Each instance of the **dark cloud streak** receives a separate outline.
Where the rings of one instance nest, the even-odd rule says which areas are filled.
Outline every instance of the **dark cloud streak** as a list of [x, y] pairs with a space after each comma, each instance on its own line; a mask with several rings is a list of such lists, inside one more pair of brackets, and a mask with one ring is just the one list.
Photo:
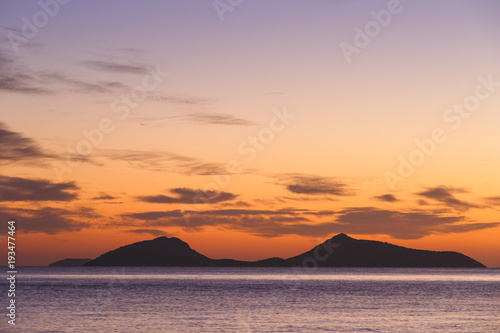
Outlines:
[[143, 196], [139, 196], [138, 199], [145, 202], [154, 203], [163, 203], [170, 204], [174, 203], [195, 204], [210, 204], [233, 200], [238, 196], [231, 193], [226, 192], [204, 191], [186, 188], [175, 188], [168, 191], [179, 196], [175, 197], [163, 195]]
[[[35, 232], [49, 234], [56, 234], [60, 232], [74, 231], [78, 231], [91, 226], [91, 223], [80, 221], [74, 218], [77, 213], [68, 210], [46, 207], [34, 210], [28, 209], [8, 209], [0, 207], [0, 219], [4, 221], [14, 219], [18, 228], [24, 232]], [[77, 216], [77, 218], [81, 218], [81, 216]]]
[[[383, 234], [400, 239], [417, 239], [433, 234], [457, 233], [496, 227], [499, 223], [477, 223], [469, 221], [463, 216], [450, 215], [417, 211], [404, 212], [367, 207], [355, 207], [336, 212], [330, 211], [315, 211], [291, 209], [270, 210], [232, 209], [196, 211], [185, 211], [177, 210], [136, 213], [123, 215], [124, 217], [141, 220], [145, 226], [166, 227], [180, 227], [190, 231], [199, 231], [206, 227], [213, 227], [244, 232], [263, 237], [275, 237], [292, 234], [304, 236], [315, 236], [325, 237], [331, 234], [341, 232], [356, 234], [370, 234], [374, 235]], [[334, 216], [334, 221], [314, 222], [309, 220], [305, 215]]]
[[127, 230], [127, 232], [139, 234], [148, 234], [152, 235], [156, 237], [162, 236], [166, 236], [169, 235], [165, 232], [161, 230], [157, 229], [130, 229], [132, 230]]
[[292, 175], [294, 176], [286, 177], [284, 181], [287, 190], [295, 194], [310, 195], [316, 196], [321, 195], [344, 196], [349, 196], [354, 194], [348, 187], [347, 184], [329, 177], [325, 177], [309, 175]]
[[340, 229], [347, 233], [364, 234], [385, 234], [395, 238], [404, 239], [417, 239], [432, 234], [450, 233], [484, 229], [494, 227], [499, 223], [475, 223], [467, 222], [464, 216], [448, 216], [440, 214], [436, 214], [419, 212], [402, 212], [390, 210], [384, 210], [371, 207], [361, 207], [343, 210], [337, 217], [337, 221]]
[[115, 197], [114, 197], [104, 192], [100, 192], [98, 196], [92, 198], [92, 200], [113, 200], [117, 198]]
[[198, 113], [192, 114], [180, 117], [190, 122], [203, 124], [222, 125], [250, 126], [253, 126], [257, 124], [255, 122], [241, 118], [235, 117], [231, 115], [222, 114], [206, 113]]
[[388, 202], [394, 202], [399, 201], [394, 195], [390, 194], [386, 194], [382, 195], [373, 197], [376, 198], [378, 200]]
[[52, 156], [42, 151], [42, 149], [37, 145], [33, 139], [24, 136], [20, 133], [9, 130], [4, 123], [0, 122], [0, 162], [16, 162], [25, 160], [42, 159], [47, 158]]
[[148, 66], [142, 65], [124, 64], [110, 61], [102, 60], [90, 60], [81, 62], [84, 65], [95, 70], [117, 73], [141, 74], [146, 74], [146, 67]]
[[178, 173], [185, 175], [224, 175], [229, 174], [225, 164], [221, 163], [211, 163], [194, 158], [168, 152], [133, 151], [131, 150], [105, 150], [101, 156], [113, 160], [118, 160], [127, 162], [133, 167], [155, 171], [168, 171]]
[[467, 193], [466, 189], [447, 186], [438, 186], [436, 187], [427, 187], [425, 191], [417, 193], [417, 195], [436, 201], [445, 205], [458, 211], [466, 211], [472, 208], [480, 208], [483, 206], [457, 199], [454, 195], [456, 193]]
[[76, 199], [77, 195], [74, 191], [79, 189], [73, 182], [59, 183], [55, 183], [45, 180], [34, 180], [16, 177], [0, 176], [0, 201], [71, 201]]

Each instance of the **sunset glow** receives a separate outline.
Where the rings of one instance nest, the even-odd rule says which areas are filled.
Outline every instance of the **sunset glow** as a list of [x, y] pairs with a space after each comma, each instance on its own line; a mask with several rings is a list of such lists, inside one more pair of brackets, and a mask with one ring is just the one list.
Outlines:
[[231, 10], [221, 12], [211, 1], [155, 1], [146, 6], [136, 1], [73, 1], [59, 5], [44, 25], [35, 20], [38, 12], [48, 12], [37, 1], [3, 2], [0, 9], [3, 36], [0, 43], [0, 165], [0, 221], [17, 220], [18, 265], [43, 266], [64, 258], [94, 258], [105, 252], [127, 244], [164, 235], [178, 237], [207, 257], [252, 260], [274, 257], [289, 258], [310, 249], [338, 233], [420, 249], [462, 252], [489, 267], [500, 267], [500, 85], [499, 2], [495, 1], [356, 1], [245, 1]]

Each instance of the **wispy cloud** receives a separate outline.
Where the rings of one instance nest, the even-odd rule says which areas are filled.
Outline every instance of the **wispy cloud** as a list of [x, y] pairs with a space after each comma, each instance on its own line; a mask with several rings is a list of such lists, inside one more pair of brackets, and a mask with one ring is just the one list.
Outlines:
[[165, 232], [161, 230], [157, 229], [130, 229], [132, 230], [127, 230], [127, 232], [139, 234], [149, 234], [157, 237], [162, 236], [167, 236], [169, 235]]
[[104, 192], [100, 192], [98, 196], [93, 197], [92, 200], [113, 200], [117, 198], [115, 197], [110, 195]]
[[190, 114], [180, 117], [186, 120], [195, 123], [205, 124], [220, 125], [226, 125], [247, 126], [252, 126], [258, 124], [254, 122], [246, 119], [245, 119], [226, 114], [204, 113], [193, 113], [195, 114]]
[[318, 211], [308, 211], [303, 213], [309, 215], [322, 216], [331, 216], [336, 214], [337, 212], [338, 211], [328, 210], [322, 210]]
[[19, 229], [25, 232], [34, 232], [50, 234], [56, 234], [60, 232], [71, 231], [78, 231], [91, 226], [91, 223], [82, 221], [80, 219], [85, 217], [85, 211], [71, 211], [62, 209], [46, 207], [39, 209], [10, 209], [0, 207], [0, 219], [4, 221], [14, 219]]
[[17, 59], [9, 55], [4, 52], [0, 51], [0, 91], [32, 95], [48, 95], [61, 93], [63, 91], [70, 91], [80, 93], [115, 93], [125, 89], [130, 89], [127, 85], [119, 81], [106, 81], [88, 82], [77, 79], [67, 74], [52, 70], [32, 70]]
[[279, 176], [279, 184], [284, 185], [289, 192], [300, 195], [315, 196], [347, 196], [354, 195], [354, 193], [347, 184], [332, 177], [325, 177], [314, 175], [302, 175], [283, 175]]
[[251, 215], [255, 216], [255, 215], [278, 216], [298, 216], [302, 210], [287, 209], [271, 210], [266, 210], [244, 209], [228, 209], [216, 210], [204, 211], [201, 213], [205, 215], [216, 216], [243, 216], [241, 215], [247, 216]]
[[[301, 209], [286, 208], [275, 210], [243, 209], [218, 209], [193, 212], [176, 210], [162, 211], [155, 211], [138, 213], [124, 214], [123, 218], [142, 221], [145, 226], [168, 227], [180, 227], [187, 230], [196, 231], [202, 230], [203, 228], [212, 226], [223, 229], [240, 231], [267, 238], [293, 234], [305, 236], [325, 236], [332, 232], [332, 227], [335, 223], [328, 222], [316, 223], [311, 223], [302, 213], [310, 211]], [[189, 217], [189, 224], [185, 219], [187, 213]]]
[[178, 210], [160, 211], [154, 211], [135, 213], [122, 214], [123, 217], [136, 219], [148, 221], [164, 219], [173, 217], [176, 218], [182, 218], [184, 213], [183, 211], [176, 209]]
[[350, 208], [343, 211], [338, 215], [336, 221], [339, 223], [337, 227], [347, 233], [362, 234], [385, 234], [395, 238], [406, 239], [417, 239], [432, 234], [455, 233], [491, 228], [500, 224], [498, 223], [482, 223], [468, 222], [464, 216], [448, 216], [441, 214], [437, 214], [421, 212], [403, 212], [391, 210], [386, 210], [370, 207], [360, 207], [358, 208]]
[[[400, 211], [379, 209], [372, 207], [356, 207], [337, 211], [317, 211], [289, 208], [273, 210], [243, 209], [219, 209], [199, 211], [184, 211], [176, 210], [158, 211], [124, 214], [122, 218], [135, 220], [147, 227], [180, 227], [187, 230], [199, 231], [206, 227], [216, 227], [222, 229], [240, 231], [263, 237], [275, 237], [292, 234], [304, 236], [325, 237], [334, 233], [343, 232], [355, 234], [385, 234], [395, 238], [404, 239], [416, 239], [433, 234], [458, 233], [497, 227], [500, 223], [479, 223], [467, 220], [464, 216], [448, 215], [444, 212]], [[312, 221], [306, 216], [331, 217], [332, 221]], [[185, 223], [187, 216], [189, 223]]]
[[168, 204], [173, 203], [196, 204], [210, 204], [233, 200], [238, 196], [231, 193], [226, 192], [204, 191], [186, 188], [175, 188], [169, 190], [169, 192], [178, 195], [174, 197], [172, 196], [161, 195], [143, 196], [136, 197], [142, 201], [152, 203], [166, 203]]
[[210, 125], [237, 126], [253, 126], [257, 124], [256, 122], [226, 114], [208, 113], [194, 113], [178, 115], [158, 116], [153, 116], [131, 117], [129, 121], [137, 122], [144, 126], [153, 127], [158, 127], [180, 123]]
[[93, 69], [100, 71], [115, 73], [143, 74], [145, 74], [147, 66], [145, 65], [130, 64], [120, 63], [112, 61], [106, 60], [89, 60], [85, 61], [82, 61], [81, 64]]
[[71, 201], [77, 199], [77, 193], [73, 192], [79, 189], [73, 182], [59, 183], [55, 183], [45, 180], [36, 180], [14, 177], [0, 176], [0, 201]]
[[445, 205], [458, 211], [466, 211], [472, 208], [480, 208], [483, 206], [476, 204], [457, 199], [454, 195], [456, 193], [467, 193], [467, 189], [448, 186], [438, 186], [436, 187], [427, 187], [425, 191], [417, 193], [417, 195], [436, 201]]
[[[168, 227], [176, 226], [189, 230], [200, 230], [205, 227], [214, 226], [225, 229], [243, 231], [252, 234], [264, 237], [275, 237], [288, 234], [309, 235], [325, 235], [324, 231], [325, 225], [303, 224], [309, 220], [291, 209], [275, 210], [231, 209], [223, 209], [221, 210], [210, 210], [198, 212], [181, 212], [180, 210], [148, 212], [129, 214], [124, 215], [125, 218], [130, 218], [142, 220], [147, 226]], [[184, 214], [189, 214], [189, 224], [186, 223]]]
[[40, 85], [37, 79], [25, 69], [21, 67], [13, 57], [0, 50], [0, 91], [15, 93], [19, 93], [31, 95], [49, 94], [50, 90], [46, 89], [43, 85]]
[[127, 162], [130, 166], [143, 169], [147, 169], [153, 171], [168, 171], [188, 175], [217, 175], [228, 174], [225, 163], [215, 163], [203, 161], [195, 158], [168, 152], [137, 151], [129, 150], [102, 150], [100, 156], [109, 159]]
[[374, 198], [381, 201], [389, 202], [393, 202], [400, 201], [392, 194], [386, 194], [382, 195], [376, 196]]
[[66, 74], [54, 71], [39, 71], [35, 73], [38, 81], [43, 81], [45, 85], [51, 87], [54, 93], [64, 90], [68, 90], [74, 92], [88, 94], [97, 93], [101, 94], [112, 93], [116, 93], [126, 89], [130, 89], [128, 85], [118, 81], [106, 81], [88, 82], [76, 79]]
[[488, 204], [495, 206], [500, 206], [500, 196], [492, 196], [490, 197], [486, 197], [485, 199]]
[[16, 162], [24, 160], [42, 159], [47, 158], [52, 156], [42, 151], [42, 149], [37, 145], [33, 139], [24, 136], [20, 133], [9, 130], [4, 123], [0, 122], [0, 162]]
[[201, 97], [189, 95], [152, 95], [148, 98], [153, 101], [163, 102], [186, 106], [202, 105], [206, 105], [208, 103], [212, 101], [212, 99], [208, 98]]

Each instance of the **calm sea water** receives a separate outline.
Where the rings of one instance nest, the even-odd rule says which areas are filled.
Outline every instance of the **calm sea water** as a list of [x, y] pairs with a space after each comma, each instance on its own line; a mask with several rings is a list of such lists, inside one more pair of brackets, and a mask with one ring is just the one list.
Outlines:
[[[6, 317], [0, 325], [1, 331], [32, 332], [399, 332], [500, 332], [500, 269], [372, 269], [325, 268], [307, 271], [276, 268], [110, 268], [99, 267], [70, 268], [26, 267], [18, 269], [17, 317], [15, 329], [8, 326]], [[2, 281], [2, 288], [6, 290], [6, 284]]]

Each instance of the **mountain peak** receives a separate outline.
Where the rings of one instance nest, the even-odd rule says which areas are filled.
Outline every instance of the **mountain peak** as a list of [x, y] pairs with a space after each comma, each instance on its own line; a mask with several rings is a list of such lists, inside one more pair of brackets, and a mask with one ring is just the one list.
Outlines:
[[186, 244], [187, 246], [187, 243], [176, 237], [174, 237], [160, 236], [149, 241], [154, 242], [161, 242], [165, 243], [166, 242], [175, 243]]
[[142, 241], [127, 245], [108, 252], [89, 262], [84, 266], [208, 266], [210, 259], [192, 249], [187, 243], [176, 237], [170, 237], [162, 236], [151, 240]]
[[151, 241], [169, 241], [175, 238], [176, 237], [174, 237], [161, 236], [150, 240]]
[[344, 233], [340, 233], [330, 239], [333, 240], [338, 241], [347, 240], [355, 240], [355, 239], [351, 237]]

